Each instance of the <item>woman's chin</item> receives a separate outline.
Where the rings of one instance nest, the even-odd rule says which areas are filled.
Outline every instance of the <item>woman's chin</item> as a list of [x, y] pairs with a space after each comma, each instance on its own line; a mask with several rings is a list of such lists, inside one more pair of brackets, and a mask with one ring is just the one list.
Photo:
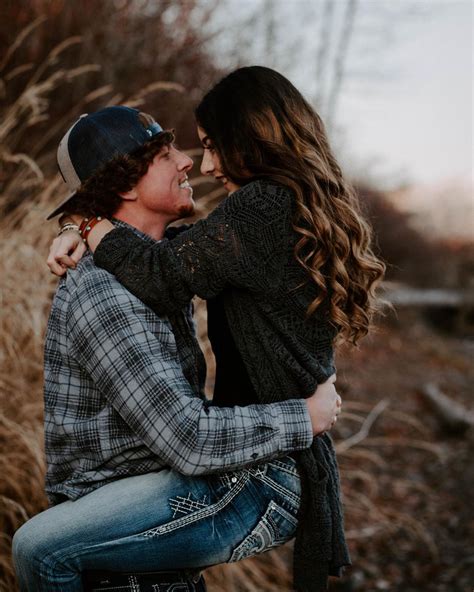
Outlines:
[[229, 196], [240, 188], [232, 182], [226, 182], [223, 186]]

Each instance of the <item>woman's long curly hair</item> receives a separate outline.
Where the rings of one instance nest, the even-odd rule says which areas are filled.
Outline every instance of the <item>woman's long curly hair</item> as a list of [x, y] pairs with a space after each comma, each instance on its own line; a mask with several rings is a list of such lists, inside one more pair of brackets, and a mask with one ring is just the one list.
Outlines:
[[376, 305], [375, 290], [385, 271], [385, 266], [371, 250], [372, 231], [360, 212], [358, 200], [353, 189], [345, 179], [331, 151], [322, 121], [296, 88], [282, 75], [269, 68], [253, 66], [238, 69], [223, 79], [206, 94], [196, 109], [197, 123], [205, 132], [220, 158], [223, 173], [236, 184], [243, 185], [254, 179], [269, 179], [293, 189], [296, 201], [296, 212], [293, 222], [294, 229], [299, 236], [295, 248], [295, 257], [319, 289], [318, 295], [310, 304], [307, 311], [310, 316], [328, 297], [330, 318], [342, 339], [355, 343], [368, 332]]

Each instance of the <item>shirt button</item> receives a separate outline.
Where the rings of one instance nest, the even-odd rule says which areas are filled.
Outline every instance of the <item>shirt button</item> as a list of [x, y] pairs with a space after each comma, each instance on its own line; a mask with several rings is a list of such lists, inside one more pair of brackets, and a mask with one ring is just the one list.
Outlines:
[[237, 481], [237, 479], [234, 475], [231, 479], [231, 482], [235, 484]]
[[258, 453], [253, 453], [251, 456], [251, 458], [255, 460], [256, 459], [258, 458]]

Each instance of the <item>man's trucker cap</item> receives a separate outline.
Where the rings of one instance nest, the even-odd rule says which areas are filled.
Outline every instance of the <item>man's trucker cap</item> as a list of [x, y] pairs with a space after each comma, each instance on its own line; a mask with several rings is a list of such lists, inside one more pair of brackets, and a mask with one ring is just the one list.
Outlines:
[[162, 127], [154, 121], [146, 127], [140, 118], [140, 112], [133, 108], [122, 106], [110, 106], [91, 114], [83, 114], [72, 126], [63, 137], [58, 147], [57, 156], [58, 167], [70, 193], [47, 217], [48, 220], [62, 212], [69, 201], [75, 194], [81, 185], [103, 166], [117, 156], [129, 154], [142, 146], [152, 138], [163, 131]]

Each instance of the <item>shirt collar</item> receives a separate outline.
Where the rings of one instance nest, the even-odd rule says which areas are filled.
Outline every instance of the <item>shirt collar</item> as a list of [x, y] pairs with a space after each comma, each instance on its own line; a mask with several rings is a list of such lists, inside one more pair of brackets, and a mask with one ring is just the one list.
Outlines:
[[121, 220], [115, 219], [117, 218], [112, 218], [112, 223], [118, 228], [125, 228], [130, 230], [139, 237], [149, 242], [157, 242], [157, 241], [145, 233], [136, 228], [129, 224]]

